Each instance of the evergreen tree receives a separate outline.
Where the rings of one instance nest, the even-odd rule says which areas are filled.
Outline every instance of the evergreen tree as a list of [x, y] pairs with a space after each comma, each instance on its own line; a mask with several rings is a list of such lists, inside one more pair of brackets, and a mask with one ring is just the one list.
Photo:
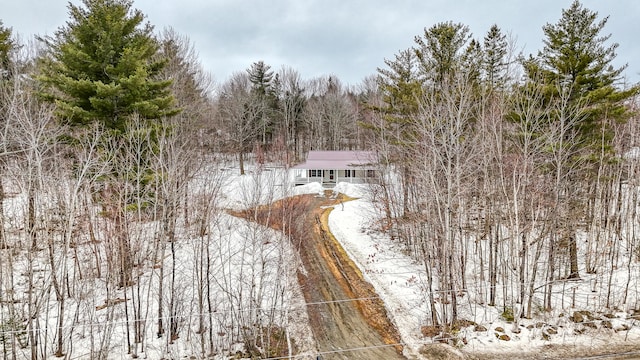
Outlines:
[[447, 22], [445, 23], [439, 23], [425, 30], [422, 37], [416, 36], [415, 41], [418, 46], [415, 50], [421, 69], [422, 75], [427, 84], [431, 84], [437, 87], [446, 81], [460, 69], [464, 55], [469, 46], [471, 35], [467, 26], [460, 23]]
[[386, 69], [378, 68], [379, 75], [378, 80], [379, 89], [383, 95], [383, 99], [387, 107], [384, 109], [384, 113], [399, 120], [402, 118], [406, 119], [417, 111], [418, 107], [418, 102], [421, 92], [421, 83], [418, 78], [418, 70], [417, 59], [413, 51], [407, 49], [395, 55], [395, 59], [391, 60], [385, 59], [385, 64], [389, 67]]
[[411, 165], [413, 159], [410, 155], [414, 137], [411, 124], [419, 110], [423, 95], [423, 83], [420, 77], [420, 67], [419, 59], [414, 49], [407, 49], [396, 54], [394, 60], [385, 59], [386, 69], [378, 68], [378, 87], [382, 96], [383, 106], [373, 106], [372, 109], [380, 114], [383, 121], [377, 124], [369, 124], [364, 126], [372, 131], [381, 142], [392, 145], [386, 155], [387, 161], [397, 164], [401, 172], [401, 179], [404, 199], [403, 210], [408, 211], [408, 197], [409, 183], [412, 182]]
[[478, 89], [480, 83], [483, 63], [483, 50], [479, 42], [475, 39], [471, 39], [463, 53], [461, 58], [460, 71], [464, 75], [464, 79], [470, 83], [474, 88]]
[[253, 91], [261, 95], [267, 95], [271, 91], [271, 87], [274, 74], [270, 66], [266, 64], [262, 61], [254, 62], [247, 71], [249, 75], [249, 79], [253, 86]]
[[605, 122], [605, 118], [623, 120], [629, 113], [622, 102], [638, 92], [638, 86], [627, 89], [619, 89], [618, 82], [625, 67], [616, 68], [611, 64], [616, 55], [617, 43], [606, 45], [611, 36], [601, 34], [608, 20], [608, 16], [598, 21], [598, 13], [584, 8], [580, 2], [575, 0], [568, 9], [562, 10], [562, 16], [556, 24], [546, 24], [543, 28], [545, 36], [543, 50], [536, 56], [524, 61], [525, 71], [531, 81], [542, 81], [547, 88], [547, 94], [551, 99], [557, 97], [560, 91], [569, 91], [568, 97], [573, 106], [580, 105], [586, 112], [577, 126], [581, 142], [586, 146], [600, 146], [601, 134], [609, 134]]
[[277, 111], [277, 101], [276, 92], [274, 88], [274, 74], [270, 66], [261, 61], [252, 64], [247, 71], [252, 86], [251, 93], [253, 99], [262, 111], [257, 118], [259, 122], [258, 126], [261, 130], [259, 140], [264, 144], [271, 141], [273, 136], [274, 124], [274, 118]]
[[2, 22], [0, 19], [0, 70], [8, 71], [10, 67], [11, 57], [11, 53], [16, 49], [16, 45], [13, 39], [12, 34], [12, 29], [4, 27]]
[[150, 162], [157, 148], [160, 121], [153, 121], [177, 113], [170, 87], [171, 81], [160, 78], [167, 61], [159, 54], [160, 43], [152, 35], [153, 28], [149, 23], [143, 24], [144, 16], [139, 10], [132, 9], [132, 0], [82, 0], [84, 7], [68, 4], [70, 19], [65, 26], [57, 30], [54, 36], [42, 39], [47, 46], [47, 52], [41, 60], [39, 79], [42, 85], [41, 94], [45, 100], [55, 103], [57, 115], [62, 123], [75, 127], [82, 127], [97, 123], [108, 130], [103, 140], [101, 152], [111, 167], [111, 176], [105, 178], [107, 185], [102, 193], [104, 212], [109, 215], [116, 229], [117, 244], [112, 255], [118, 262], [118, 286], [127, 286], [131, 283], [134, 253], [126, 230], [127, 212], [140, 205], [147, 206], [153, 197], [152, 190], [148, 185], [157, 177]]
[[82, 0], [84, 7], [68, 4], [70, 19], [65, 27], [58, 29], [54, 36], [45, 39], [49, 52], [47, 57], [43, 59], [42, 73], [39, 78], [45, 86], [44, 98], [57, 104], [58, 114], [64, 122], [74, 125], [83, 125], [97, 121], [103, 124], [106, 128], [123, 132], [126, 127], [127, 118], [134, 113], [145, 119], [155, 119], [175, 114], [177, 110], [173, 105], [174, 101], [169, 89], [171, 81], [157, 78], [166, 62], [156, 56], [160, 46], [152, 34], [153, 27], [149, 24], [143, 24], [144, 16], [139, 10], [132, 9], [132, 0]]
[[[615, 121], [624, 121], [631, 114], [624, 101], [638, 92], [638, 86], [623, 90], [618, 83], [626, 66], [616, 68], [612, 65], [618, 44], [608, 44], [611, 35], [601, 35], [609, 17], [598, 20], [598, 13], [585, 8], [576, 0], [565, 10], [557, 23], [543, 26], [545, 36], [543, 49], [536, 57], [530, 56], [523, 64], [529, 83], [523, 86], [541, 86], [544, 90], [549, 125], [548, 130], [544, 135], [548, 142], [547, 150], [549, 157], [550, 174], [554, 174], [553, 213], [553, 233], [558, 234], [558, 239], [554, 238], [550, 249], [563, 248], [569, 256], [569, 278], [579, 278], [578, 263], [578, 251], [575, 232], [580, 223], [587, 217], [589, 199], [603, 180], [601, 176], [612, 154], [612, 143], [613, 131], [610, 126]], [[549, 279], [554, 279], [555, 262], [549, 261]], [[551, 259], [556, 255], [550, 252]]]
[[494, 24], [491, 27], [484, 38], [483, 49], [483, 68], [484, 80], [490, 89], [502, 88], [507, 80], [506, 77], [506, 69], [508, 65], [505, 60], [505, 56], [507, 55], [507, 45], [506, 36], [503, 34], [498, 26]]

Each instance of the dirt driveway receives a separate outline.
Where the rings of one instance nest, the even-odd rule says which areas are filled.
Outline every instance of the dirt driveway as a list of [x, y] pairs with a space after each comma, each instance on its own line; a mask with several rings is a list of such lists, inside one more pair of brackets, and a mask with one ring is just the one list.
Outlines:
[[349, 258], [344, 250], [327, 229], [327, 218], [331, 209], [326, 206], [337, 204], [340, 200], [312, 195], [301, 195], [282, 200], [266, 208], [258, 210], [258, 216], [247, 216], [276, 229], [291, 232], [291, 238], [299, 253], [302, 263], [302, 268], [298, 270], [297, 276], [307, 304], [307, 310], [317, 347], [319, 359], [327, 360], [340, 359], [404, 359], [398, 331], [389, 320], [383, 303], [377, 296], [372, 286], [364, 280], [361, 273]]

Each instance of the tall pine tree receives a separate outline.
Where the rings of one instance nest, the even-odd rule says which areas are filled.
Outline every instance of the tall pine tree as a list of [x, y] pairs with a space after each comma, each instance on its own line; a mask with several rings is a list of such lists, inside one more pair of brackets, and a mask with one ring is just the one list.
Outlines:
[[450, 81], [452, 76], [461, 69], [467, 51], [474, 48], [470, 43], [471, 35], [469, 29], [466, 25], [459, 23], [446, 22], [439, 23], [425, 30], [422, 37], [416, 36], [414, 40], [418, 46], [415, 50], [420, 66], [423, 78], [428, 85], [432, 85], [436, 88], [440, 87], [443, 83]]
[[274, 89], [274, 74], [270, 66], [261, 61], [252, 64], [250, 68], [246, 70], [249, 76], [249, 80], [252, 84], [251, 93], [253, 100], [260, 106], [261, 112], [258, 118], [260, 131], [259, 140], [264, 145], [272, 140], [274, 128], [274, 119], [277, 107], [277, 100], [276, 93]]
[[166, 62], [157, 56], [159, 45], [152, 33], [153, 28], [149, 23], [143, 24], [144, 16], [141, 11], [132, 9], [132, 0], [82, 0], [84, 7], [68, 4], [70, 20], [51, 37], [44, 39], [50, 52], [43, 60], [42, 73], [39, 79], [45, 86], [43, 93], [46, 99], [56, 103], [59, 115], [63, 121], [72, 125], [88, 124], [97, 121], [109, 129], [121, 132], [125, 130], [128, 117], [135, 113], [145, 119], [155, 119], [174, 114], [178, 111], [173, 105], [174, 101], [169, 89], [170, 81], [157, 77]]
[[[170, 87], [171, 81], [161, 78], [161, 72], [167, 62], [159, 53], [160, 44], [152, 34], [153, 28], [149, 23], [143, 24], [144, 16], [139, 10], [132, 9], [132, 0], [82, 0], [84, 7], [68, 4], [70, 20], [51, 37], [43, 39], [48, 51], [41, 60], [39, 79], [44, 99], [55, 103], [57, 115], [61, 122], [75, 128], [98, 124], [108, 130], [101, 151], [112, 168], [111, 176], [104, 178], [107, 183], [102, 194], [104, 211], [110, 217], [115, 229], [114, 234], [117, 243], [111, 256], [118, 261], [117, 271], [118, 286], [131, 285], [134, 253], [126, 228], [127, 211], [134, 209], [141, 204], [145, 206], [152, 197], [152, 188], [146, 185], [154, 181], [156, 175], [151, 164], [152, 154], [157, 148], [157, 131], [161, 123], [154, 120], [177, 113]], [[140, 157], [132, 160], [133, 155]]]
[[588, 147], [601, 147], [601, 134], [610, 134], [606, 126], [606, 119], [624, 120], [629, 113], [623, 102], [638, 92], [638, 86], [621, 90], [619, 82], [626, 65], [618, 68], [614, 67], [612, 63], [616, 56], [617, 43], [608, 44], [611, 34], [603, 35], [602, 32], [608, 20], [608, 16], [598, 21], [598, 13], [585, 8], [579, 1], [575, 0], [568, 9], [563, 10], [561, 19], [556, 24], [546, 24], [543, 28], [545, 36], [543, 50], [538, 53], [537, 57], [532, 57], [524, 62], [525, 71], [532, 81], [542, 81], [550, 98], [558, 97], [560, 91], [569, 92], [568, 97], [573, 106], [578, 106], [585, 110], [585, 114], [577, 126], [581, 143]]
[[490, 89], [498, 89], [504, 87], [507, 80], [506, 70], [508, 65], [505, 60], [508, 50], [507, 48], [508, 44], [505, 36], [497, 25], [493, 24], [487, 33], [484, 38], [483, 47], [484, 52], [483, 59], [483, 69], [484, 81]]
[[[602, 34], [609, 17], [598, 20], [598, 13], [583, 7], [579, 1], [574, 0], [568, 9], [564, 9], [558, 23], [542, 26], [545, 36], [543, 48], [536, 57], [532, 56], [523, 63], [529, 82], [526, 86], [539, 86], [543, 88], [548, 106], [549, 127], [547, 148], [554, 186], [552, 213], [553, 233], [559, 237], [551, 239], [549, 258], [555, 258], [556, 247], [568, 253], [568, 278], [579, 279], [577, 239], [575, 233], [581, 221], [588, 216], [588, 198], [598, 191], [589, 190], [600, 186], [602, 171], [613, 153], [611, 124], [615, 121], [624, 121], [631, 114], [624, 101], [638, 92], [637, 86], [626, 89], [621, 88], [620, 79], [626, 66], [615, 68], [612, 63], [616, 56], [617, 43], [609, 43], [611, 35]], [[556, 276], [555, 260], [549, 262], [549, 281]], [[546, 291], [551, 294], [552, 280]], [[545, 306], [550, 306], [550, 297]]]

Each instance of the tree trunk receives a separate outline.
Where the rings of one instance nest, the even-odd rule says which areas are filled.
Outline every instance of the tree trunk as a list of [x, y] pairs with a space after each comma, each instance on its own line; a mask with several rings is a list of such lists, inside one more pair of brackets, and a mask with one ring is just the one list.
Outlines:
[[495, 233], [495, 237], [489, 234], [489, 277], [490, 283], [489, 306], [495, 306], [496, 302], [497, 275], [497, 266], [498, 248], [499, 226], [497, 223]]
[[35, 190], [30, 187], [28, 191], [28, 217], [27, 222], [28, 220], [27, 227], [28, 233], [31, 240], [31, 249], [37, 249], [37, 236], [35, 227], [36, 223], [35, 205], [35, 196], [34, 192]]
[[57, 274], [57, 267], [55, 263], [53, 239], [49, 239], [48, 244], [49, 256], [49, 260], [51, 267], [51, 279], [58, 303], [59, 307], [56, 343], [56, 349], [54, 353], [56, 357], [64, 357], [63, 348], [63, 339], [65, 299], [65, 295], [62, 287], [64, 283], [59, 281]]
[[[163, 300], [164, 268], [164, 264], [160, 264], [159, 269], [158, 292], [158, 323], [157, 321], [158, 326], [156, 336], [159, 338], [163, 336], [165, 331], [163, 325]], [[162, 251], [161, 254], [160, 259], [163, 259], [164, 255], [164, 251]], [[160, 247], [164, 250], [164, 247], [165, 246]]]
[[569, 244], [570, 266], [570, 273], [567, 279], [580, 279], [578, 265], [577, 243], [575, 236], [572, 232], [568, 237]]
[[240, 175], [245, 175], [244, 158], [244, 153], [245, 152], [241, 151], [239, 153], [239, 161]]
[[526, 272], [525, 270], [527, 266], [527, 259], [528, 255], [527, 250], [527, 240], [525, 232], [522, 232], [521, 237], [520, 263], [519, 275], [520, 281], [520, 287], [519, 302], [524, 305], [525, 297], [525, 283], [526, 281], [525, 276]]
[[3, 182], [3, 176], [1, 176], [5, 173], [1, 170], [5, 170], [0, 166], [0, 250], [8, 248], [8, 244], [6, 243], [4, 227], [4, 204], [5, 194]]
[[548, 259], [548, 266], [547, 285], [545, 291], [545, 297], [544, 306], [547, 311], [551, 311], [552, 307], [551, 303], [552, 301], [552, 289], [554, 280], [555, 266], [555, 234], [552, 234], [549, 240]]
[[542, 252], [542, 245], [543, 241], [539, 240], [536, 249], [535, 255], [532, 263], [533, 267], [529, 280], [529, 286], [528, 301], [527, 306], [526, 317], [530, 319], [531, 318], [532, 304], [534, 296], [535, 290], [535, 283], [537, 275], [538, 267], [538, 262]]
[[118, 256], [120, 260], [119, 275], [119, 287], [125, 288], [131, 284], [131, 273], [132, 269], [131, 252], [128, 236], [124, 222], [124, 210], [120, 204], [118, 204], [115, 210], [115, 219], [114, 217], [118, 247]]

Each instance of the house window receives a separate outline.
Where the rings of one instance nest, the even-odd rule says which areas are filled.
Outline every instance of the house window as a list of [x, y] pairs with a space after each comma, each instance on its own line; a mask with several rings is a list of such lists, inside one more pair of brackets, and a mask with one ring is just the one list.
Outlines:
[[322, 170], [309, 170], [309, 177], [321, 177], [322, 175]]
[[375, 170], [374, 170], [368, 169], [370, 170], [367, 170], [366, 176], [370, 178], [373, 177], [375, 177]]
[[349, 178], [350, 177], [355, 177], [355, 170], [345, 170], [345, 177]]

